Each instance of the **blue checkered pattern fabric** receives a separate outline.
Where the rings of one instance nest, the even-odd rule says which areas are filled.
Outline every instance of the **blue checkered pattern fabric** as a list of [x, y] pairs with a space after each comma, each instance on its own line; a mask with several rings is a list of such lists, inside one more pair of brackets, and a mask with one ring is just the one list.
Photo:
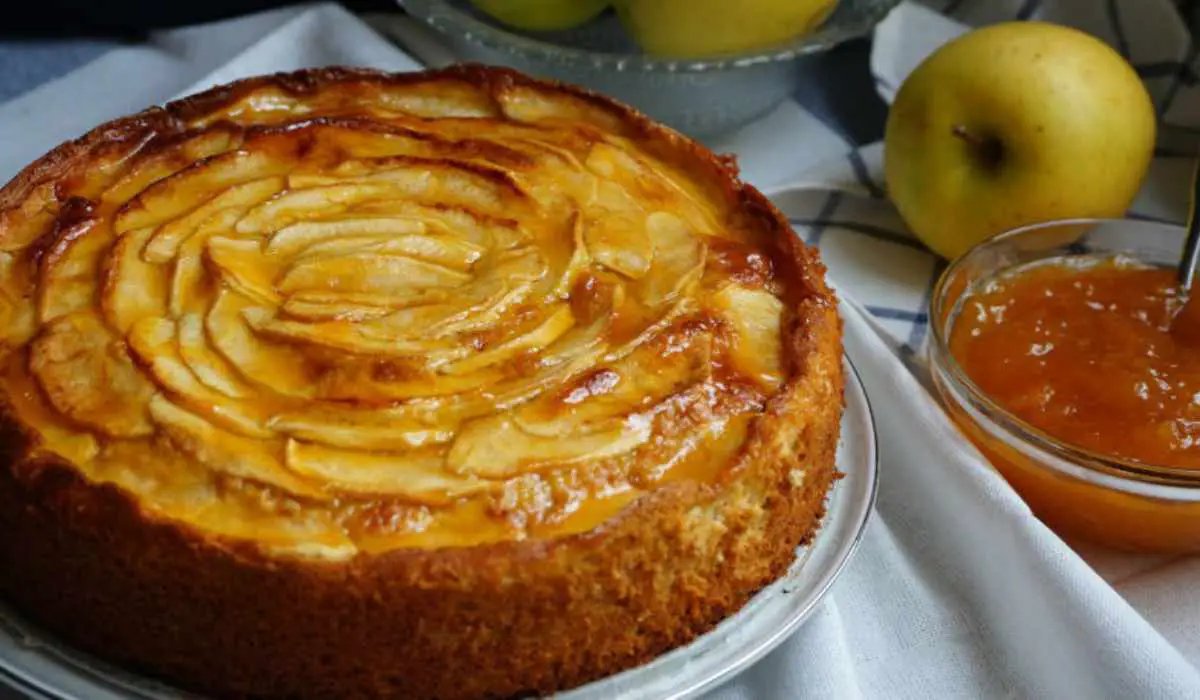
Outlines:
[[[882, 194], [882, 146], [875, 145], [823, 166], [808, 180], [813, 183], [774, 190], [770, 197], [788, 217], [796, 233], [806, 242], [819, 248], [832, 280], [839, 291], [869, 311], [881, 333], [903, 358], [922, 357], [927, 336], [929, 302], [935, 282], [946, 266], [944, 261], [927, 250], [909, 231], [898, 213]], [[1192, 159], [1163, 153], [1155, 161], [1141, 195], [1127, 215], [1131, 218], [1181, 223], [1187, 210], [1186, 185], [1189, 181]]]

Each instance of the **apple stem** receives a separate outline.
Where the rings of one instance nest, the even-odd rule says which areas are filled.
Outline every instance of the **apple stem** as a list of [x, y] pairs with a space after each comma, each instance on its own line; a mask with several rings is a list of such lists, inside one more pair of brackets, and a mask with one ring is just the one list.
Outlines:
[[998, 167], [1003, 158], [1003, 148], [999, 140], [993, 137], [983, 137], [969, 130], [963, 125], [959, 124], [952, 127], [953, 135], [963, 140], [985, 165], [992, 169]]
[[953, 134], [973, 146], [981, 146], [982, 142], [980, 138], [971, 132], [963, 125], [960, 124], [953, 126], [952, 131]]

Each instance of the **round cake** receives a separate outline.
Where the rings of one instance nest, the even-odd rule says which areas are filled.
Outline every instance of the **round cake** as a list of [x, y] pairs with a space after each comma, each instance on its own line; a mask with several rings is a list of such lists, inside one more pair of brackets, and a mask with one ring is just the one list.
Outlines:
[[504, 698], [557, 691], [636, 666], [709, 630], [784, 572], [819, 524], [835, 469], [843, 384], [840, 321], [817, 254], [796, 239], [782, 215], [757, 191], [739, 181], [734, 163], [602, 96], [501, 69], [465, 66], [410, 75], [326, 68], [243, 80], [103, 125], [37, 160], [0, 191], [0, 374], [4, 456], [0, 464], [0, 595], [14, 610], [68, 644], [177, 686], [223, 698]]

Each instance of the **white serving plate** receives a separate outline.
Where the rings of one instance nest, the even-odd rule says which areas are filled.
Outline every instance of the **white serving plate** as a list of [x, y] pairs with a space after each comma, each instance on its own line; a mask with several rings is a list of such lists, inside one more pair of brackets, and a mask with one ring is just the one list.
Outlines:
[[[742, 671], [780, 644], [802, 624], [828, 590], [856, 549], [875, 501], [878, 470], [875, 427], [867, 396], [853, 366], [847, 361], [846, 406], [837, 458], [839, 470], [846, 475], [833, 487], [821, 529], [810, 545], [797, 550], [797, 559], [784, 577], [759, 593], [741, 610], [692, 643], [668, 653], [647, 664], [555, 696], [555, 700], [682, 700], [695, 697]], [[38, 700], [178, 700], [196, 697], [128, 673], [56, 643], [0, 607], [0, 700], [7, 700], [10, 694], [2, 686], [8, 684], [21, 695]]]

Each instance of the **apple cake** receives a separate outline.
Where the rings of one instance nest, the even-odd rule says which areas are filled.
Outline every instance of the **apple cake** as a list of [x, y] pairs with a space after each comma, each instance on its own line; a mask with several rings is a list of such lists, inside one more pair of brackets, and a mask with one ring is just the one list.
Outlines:
[[707, 631], [788, 569], [796, 548], [816, 531], [832, 481], [842, 404], [841, 325], [819, 260], [762, 194], [739, 181], [734, 163], [602, 96], [495, 68], [460, 66], [410, 75], [332, 68], [246, 79], [106, 124], [31, 164], [0, 192], [0, 387], [5, 447], [0, 468], [0, 595], [14, 610], [65, 642], [130, 670], [212, 696], [267, 698], [501, 698], [565, 689], [640, 664]]

